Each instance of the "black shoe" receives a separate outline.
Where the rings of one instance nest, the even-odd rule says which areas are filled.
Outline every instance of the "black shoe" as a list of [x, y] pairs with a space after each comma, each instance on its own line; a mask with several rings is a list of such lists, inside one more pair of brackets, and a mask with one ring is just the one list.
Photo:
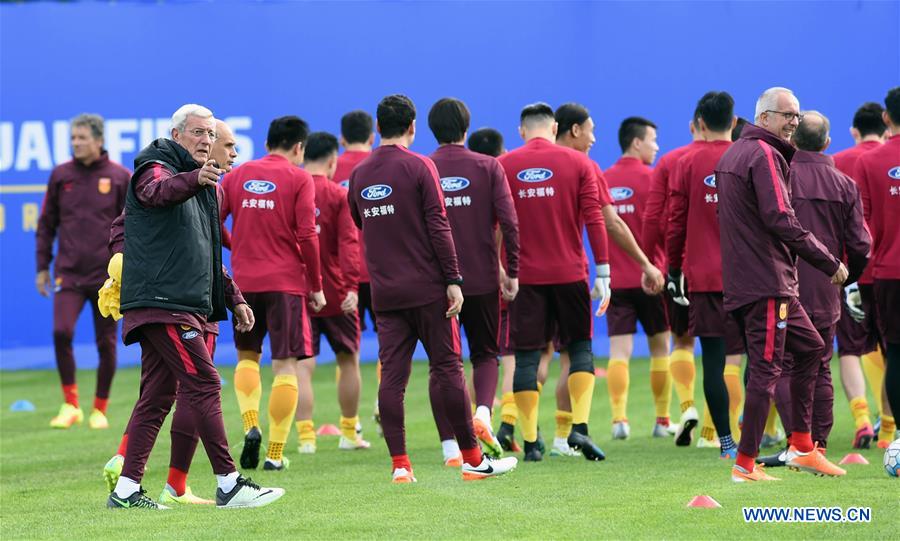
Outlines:
[[581, 452], [586, 459], [590, 461], [601, 461], [606, 458], [603, 452], [591, 439], [588, 435], [572, 430], [567, 440], [568, 445], [573, 449]]
[[511, 452], [515, 451], [514, 426], [508, 423], [502, 422], [496, 434], [496, 438], [500, 443], [502, 449], [507, 452]]
[[537, 438], [536, 442], [537, 448], [540, 452], [542, 455], [546, 453], [546, 450], [545, 443], [542, 437], [541, 433], [540, 428], [538, 428], [537, 433]]
[[786, 447], [777, 453], [771, 455], [758, 457], [755, 459], [756, 463], [763, 465], [767, 468], [778, 467], [782, 467], [786, 465], [788, 448]]
[[140, 508], [156, 510], [165, 510], [170, 509], [169, 507], [159, 504], [146, 496], [146, 492], [142, 488], [127, 498], [121, 498], [117, 496], [115, 492], [110, 493], [107, 502], [107, 508], [116, 509], [123, 509]]
[[543, 452], [539, 449], [538, 442], [530, 442], [524, 441], [524, 456], [523, 460], [533, 462], [540, 462], [543, 458]]
[[281, 464], [277, 465], [267, 458], [264, 463], [263, 470], [272, 471], [280, 471], [288, 469], [290, 465], [290, 461], [284, 455], [281, 460]]
[[246, 434], [244, 440], [244, 444], [239, 463], [243, 469], [257, 469], [259, 462], [259, 454], [261, 443], [261, 434], [259, 428], [254, 426]]
[[698, 419], [688, 419], [683, 422], [676, 432], [675, 442], [676, 446], [690, 446], [692, 442], [692, 436], [693, 430], [698, 426]]

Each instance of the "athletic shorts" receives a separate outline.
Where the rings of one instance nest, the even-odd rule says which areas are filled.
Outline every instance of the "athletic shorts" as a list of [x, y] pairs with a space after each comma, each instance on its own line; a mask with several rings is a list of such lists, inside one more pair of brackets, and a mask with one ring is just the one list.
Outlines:
[[592, 316], [589, 290], [586, 280], [570, 283], [542, 285], [522, 285], [516, 298], [510, 305], [510, 336], [517, 350], [544, 350], [549, 342], [554, 339], [554, 334], [558, 331], [560, 343], [566, 345], [577, 340], [590, 340], [592, 336]]
[[320, 345], [322, 334], [326, 337], [331, 348], [336, 353], [344, 353], [353, 354], [359, 351], [360, 336], [359, 319], [357, 313], [344, 314], [327, 317], [311, 317], [312, 344], [313, 355], [318, 356], [320, 352]]
[[252, 309], [256, 320], [253, 329], [246, 333], [234, 332], [234, 340], [236, 349], [261, 353], [264, 339], [267, 333], [269, 334], [273, 359], [283, 359], [294, 357], [300, 359], [312, 357], [311, 332], [306, 297], [282, 292], [254, 292], [242, 294], [247, 303]]
[[496, 290], [487, 294], [473, 295], [466, 296], [459, 318], [460, 323], [465, 331], [471, 359], [493, 358], [495, 362], [499, 354], [500, 292]]
[[878, 328], [881, 336], [881, 345], [885, 352], [887, 344], [900, 344], [900, 280], [888, 280], [876, 279], [874, 283], [875, 310]]
[[691, 293], [689, 297], [690, 305], [686, 307], [689, 311], [689, 324], [688, 331], [692, 337], [725, 337], [725, 355], [735, 355], [744, 353], [745, 347], [742, 332], [732, 314], [725, 312], [723, 302], [723, 293], [703, 292], [701, 293]]
[[673, 336], [683, 336], [689, 334], [689, 323], [690, 319], [689, 312], [689, 307], [683, 306], [674, 302], [670, 296], [666, 294], [660, 294], [664, 299], [666, 305], [668, 318]]
[[498, 343], [500, 356], [511, 356], [515, 354], [515, 350], [513, 342], [511, 341], [509, 308], [501, 309], [500, 316], [499, 336]]
[[626, 289], [613, 289], [609, 306], [606, 313], [608, 336], [628, 335], [635, 334], [637, 330], [637, 323], [639, 320], [646, 335], [651, 336], [669, 330], [669, 324], [664, 301], [661, 295], [648, 295], [640, 288], [630, 288]]
[[372, 322], [373, 331], [377, 332], [377, 326], [376, 315], [373, 308], [371, 293], [371, 283], [359, 283], [358, 288], [358, 310], [359, 328], [362, 330], [366, 330], [365, 315], [367, 311]]
[[[841, 302], [841, 315], [836, 327], [836, 332], [839, 356], [862, 356], [875, 350], [876, 346], [876, 340], [874, 336], [868, 332], [868, 326], [866, 321], [858, 322], [851, 317], [845, 302]], [[867, 319], [872, 317], [867, 313]]]

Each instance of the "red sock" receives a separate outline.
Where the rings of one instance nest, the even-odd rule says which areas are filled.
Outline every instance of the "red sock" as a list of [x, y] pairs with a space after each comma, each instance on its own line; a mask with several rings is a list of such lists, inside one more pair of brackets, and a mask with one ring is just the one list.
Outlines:
[[408, 471], [412, 471], [411, 464], [408, 455], [405, 454], [403, 455], [392, 456], [393, 469], [405, 468]]
[[793, 432], [791, 436], [791, 443], [798, 451], [806, 453], [811, 452], [814, 448], [812, 441], [810, 432]]
[[670, 418], [668, 417], [657, 417], [656, 419], [656, 423], [663, 426], [668, 427], [670, 424]]
[[184, 472], [176, 468], [170, 467], [167, 483], [175, 492], [175, 496], [182, 496], [186, 490], [186, 486], [187, 472]]
[[474, 466], [476, 467], [482, 463], [483, 458], [483, 454], [480, 448], [476, 447], [471, 449], [461, 449], [461, 454], [462, 454], [464, 463], [468, 463], [470, 466]]
[[110, 399], [106, 398], [95, 397], [94, 399], [93, 408], [100, 411], [105, 414], [107, 410], [108, 400]]
[[123, 456], [123, 458], [126, 454], [127, 445], [128, 441], [128, 435], [127, 433], [123, 435], [123, 436], [116, 454]]
[[754, 457], [738, 452], [736, 460], [736, 464], [741, 467], [748, 472], [752, 472], [755, 467], [755, 457]]
[[70, 385], [62, 385], [62, 388], [65, 402], [75, 407], [79, 407], [78, 396], [78, 391], [77, 384], [72, 384]]

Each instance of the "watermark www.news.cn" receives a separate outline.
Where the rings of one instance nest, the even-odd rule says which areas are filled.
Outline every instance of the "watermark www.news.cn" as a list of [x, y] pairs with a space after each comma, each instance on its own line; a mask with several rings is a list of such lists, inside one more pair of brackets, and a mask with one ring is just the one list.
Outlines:
[[745, 522], [752, 523], [764, 523], [768, 522], [783, 523], [867, 523], [871, 522], [871, 507], [850, 507], [846, 508], [836, 507], [743, 507], [742, 511]]

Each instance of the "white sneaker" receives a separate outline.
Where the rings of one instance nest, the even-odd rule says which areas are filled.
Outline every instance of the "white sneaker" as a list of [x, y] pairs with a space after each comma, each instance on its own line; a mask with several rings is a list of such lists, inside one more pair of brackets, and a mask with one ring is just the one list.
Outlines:
[[561, 438], [555, 437], [553, 441], [553, 445], [549, 452], [549, 456], [577, 457], [582, 456], [580, 452], [573, 449], [568, 445], [567, 438]]
[[681, 419], [678, 430], [675, 435], [675, 442], [676, 446], [690, 446], [693, 438], [693, 431], [698, 424], [698, 413], [695, 407], [691, 406], [682, 413]]
[[499, 476], [510, 472], [516, 468], [518, 461], [517, 457], [508, 457], [497, 459], [492, 459], [485, 454], [481, 463], [476, 467], [465, 462], [462, 466], [462, 474], [463, 480], [481, 480], [486, 478]]
[[666, 428], [669, 435], [673, 436], [677, 433], [680, 428], [680, 423], [670, 423]]
[[315, 454], [317, 449], [315, 444], [307, 442], [302, 444], [298, 446], [298, 454]]
[[412, 471], [405, 468], [397, 468], [393, 470], [392, 478], [392, 482], [396, 484], [411, 483], [416, 483], [417, 481], [413, 475]]
[[348, 439], [342, 435], [339, 440], [339, 444], [338, 448], [341, 450], [351, 450], [368, 449], [371, 447], [371, 443], [358, 436], [355, 441]]
[[630, 427], [627, 421], [622, 421], [613, 423], [612, 431], [612, 435], [613, 439], [627, 440], [630, 435]]
[[673, 434], [669, 430], [669, 425], [664, 425], [656, 423], [652, 432], [652, 437], [657, 438], [669, 438]]
[[269, 504], [279, 499], [285, 494], [285, 490], [281, 488], [269, 488], [261, 487], [251, 481], [251, 479], [239, 476], [235, 486], [229, 493], [224, 493], [221, 489], [217, 489], [216, 496], [216, 504], [218, 508], [240, 508], [261, 507]]
[[707, 439], [703, 437], [699, 437], [697, 441], [696, 447], [699, 448], [717, 448], [717, 449], [721, 448], [720, 443], [717, 438], [712, 440]]

